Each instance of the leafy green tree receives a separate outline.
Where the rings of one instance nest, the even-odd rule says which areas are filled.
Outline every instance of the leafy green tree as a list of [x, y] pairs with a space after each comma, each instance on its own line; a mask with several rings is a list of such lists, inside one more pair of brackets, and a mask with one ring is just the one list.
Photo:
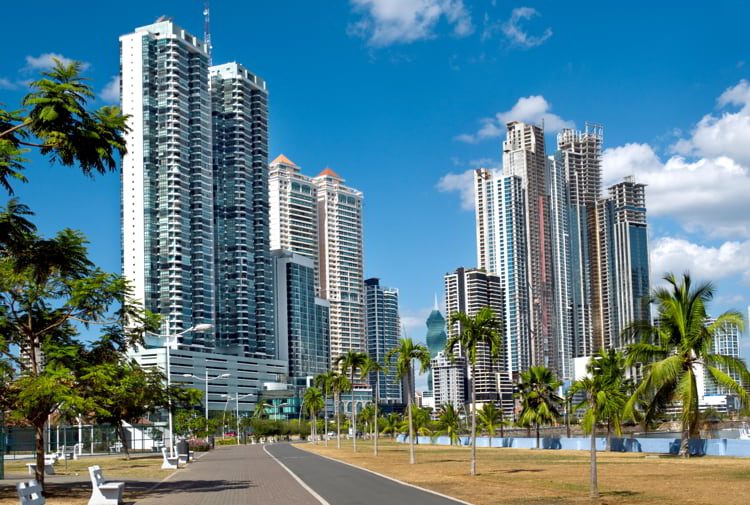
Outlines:
[[376, 360], [369, 356], [368, 355], [366, 362], [361, 368], [361, 378], [363, 379], [370, 374], [375, 374], [376, 378], [375, 383], [375, 400], [373, 403], [373, 429], [374, 440], [373, 443], [373, 452], [376, 457], [378, 454], [378, 439], [379, 433], [377, 420], [379, 416], [378, 413], [378, 403], [380, 396], [380, 372], [384, 371], [384, 367], [379, 364]]
[[416, 344], [409, 338], [402, 338], [397, 346], [388, 352], [385, 360], [389, 367], [392, 366], [396, 371], [397, 377], [402, 380], [404, 384], [409, 385], [406, 388], [409, 436], [410, 448], [410, 464], [415, 464], [414, 441], [414, 427], [411, 407], [414, 403], [412, 387], [414, 374], [413, 365], [413, 361], [417, 361], [420, 365], [420, 373], [424, 373], [430, 367], [430, 356], [429, 352], [425, 346], [421, 344]]
[[216, 432], [220, 424], [220, 420], [216, 418], [211, 418], [207, 420], [201, 411], [194, 409], [180, 409], [176, 411], [173, 421], [174, 432], [179, 436], [197, 438], [205, 438]]
[[473, 318], [461, 312], [456, 312], [449, 317], [449, 328], [453, 328], [458, 324], [458, 331], [452, 331], [446, 342], [445, 353], [448, 358], [454, 360], [454, 351], [459, 351], [466, 357], [471, 370], [470, 386], [471, 390], [471, 432], [472, 444], [470, 468], [470, 475], [476, 475], [476, 389], [475, 384], [477, 357], [479, 352], [483, 351], [489, 355], [490, 359], [495, 359], [499, 357], [502, 347], [502, 341], [501, 337], [502, 327], [491, 308], [483, 307]]
[[551, 370], [543, 366], [533, 366], [521, 373], [516, 396], [521, 399], [522, 408], [519, 417], [519, 424], [527, 426], [534, 426], [536, 430], [536, 447], [540, 448], [540, 426], [552, 423], [560, 416], [559, 407], [563, 400], [557, 395], [556, 390], [562, 385]]
[[606, 419], [608, 426], [612, 426], [617, 434], [621, 434], [621, 422], [623, 409], [627, 398], [624, 385], [624, 369], [619, 366], [623, 361], [616, 351], [601, 350], [598, 354], [593, 357], [587, 367], [588, 375], [574, 383], [569, 390], [569, 394], [585, 393], [585, 399], [575, 406], [574, 410], [586, 408], [582, 423], [582, 427], [585, 433], [590, 433], [590, 472], [591, 484], [590, 493], [592, 498], [599, 498], [597, 471], [596, 446], [596, 424]]
[[440, 409], [438, 422], [440, 430], [444, 433], [449, 436], [451, 445], [460, 445], [460, 417], [458, 412], [452, 404], [444, 404]]
[[390, 413], [382, 419], [382, 423], [383, 427], [382, 432], [385, 434], [391, 434], [393, 438], [399, 430], [400, 425], [401, 427], [402, 420], [400, 416], [396, 413]]
[[708, 325], [707, 304], [713, 299], [714, 289], [712, 283], [702, 283], [694, 286], [689, 274], [685, 273], [680, 281], [671, 273], [664, 277], [670, 286], [655, 290], [651, 300], [657, 307], [656, 325], [651, 325], [646, 322], [634, 324], [630, 329], [632, 336], [640, 341], [627, 348], [627, 361], [629, 365], [644, 363], [644, 377], [625, 406], [626, 416], [635, 417], [635, 409], [638, 401], [645, 401], [644, 423], [648, 424], [666, 404], [679, 403], [682, 409], [681, 417], [682, 433], [679, 454], [685, 457], [690, 457], [688, 443], [691, 438], [700, 438], [700, 417], [697, 378], [702, 368], [720, 386], [738, 397], [745, 406], [750, 402], [750, 396], [741, 383], [750, 384], [750, 374], [743, 359], [712, 352], [715, 333], [726, 324], [732, 324], [742, 329], [744, 325], [742, 315], [735, 311], [725, 312]]
[[321, 391], [315, 387], [310, 387], [305, 391], [303, 401], [306, 409], [312, 421], [312, 438], [314, 443], [317, 443], [317, 414], [320, 410], [325, 408], [325, 403]]
[[[334, 361], [335, 365], [340, 366], [343, 373], [349, 372], [349, 379], [352, 385], [354, 384], [354, 377], [357, 370], [362, 368], [367, 363], [368, 357], [366, 353], [350, 350], [340, 356]], [[357, 420], [356, 422], [357, 412], [356, 403], [353, 386], [351, 392], [352, 417], [353, 451], [356, 452], [357, 448]]]
[[[313, 383], [322, 393], [324, 397], [324, 402], [327, 402], [329, 397], [331, 397], [333, 393], [333, 386], [336, 375], [336, 372], [332, 370], [328, 370], [327, 372], [319, 374], [314, 377]], [[324, 437], [326, 448], [328, 445], [328, 418], [327, 416], [328, 412], [327, 407], [324, 406], [323, 412], [324, 412]]]
[[487, 403], [478, 411], [477, 415], [480, 425], [487, 431], [489, 438], [489, 446], [492, 447], [492, 440], [499, 426], [501, 430], [501, 437], [503, 437], [502, 428], [503, 430], [504, 423], [502, 410], [498, 409], [493, 403]]
[[125, 154], [125, 142], [124, 135], [128, 130], [126, 117], [122, 115], [119, 107], [105, 106], [93, 111], [87, 110], [87, 102], [95, 96], [92, 89], [80, 75], [81, 66], [79, 62], [64, 63], [56, 59], [54, 68], [42, 73], [42, 78], [31, 83], [31, 91], [22, 101], [23, 109], [15, 111], [0, 109], [0, 183], [9, 193], [13, 193], [11, 181], [27, 182], [23, 173], [24, 155], [32, 148], [38, 149], [41, 154], [49, 157], [50, 161], [66, 166], [78, 165], [85, 175], [117, 170], [117, 156]]

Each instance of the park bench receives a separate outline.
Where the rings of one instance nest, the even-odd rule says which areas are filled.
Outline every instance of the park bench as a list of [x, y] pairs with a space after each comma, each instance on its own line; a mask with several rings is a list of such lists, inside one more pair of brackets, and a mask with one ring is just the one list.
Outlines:
[[[55, 473], [54, 469], [54, 465], [57, 459], [57, 457], [45, 456], [44, 463], [44, 472], [49, 475], [54, 475]], [[36, 471], [36, 462], [32, 463], [28, 463], [26, 464], [28, 471], [29, 475], [34, 475]]]
[[42, 489], [39, 483], [35, 479], [27, 482], [20, 482], [16, 484], [20, 505], [45, 505], [45, 500], [42, 494]]
[[97, 465], [88, 468], [90, 474], [92, 485], [92, 495], [87, 505], [116, 505], [121, 503], [125, 485], [125, 482], [107, 482], [103, 476], [101, 468]]
[[173, 457], [167, 456], [167, 448], [163, 447], [161, 451], [163, 456], [163, 463], [160, 469], [175, 469], [179, 468], [180, 460], [179, 456]]
[[81, 455], [82, 455], [83, 445], [82, 443], [78, 443], [73, 445], [73, 458], [74, 460], [78, 460]]

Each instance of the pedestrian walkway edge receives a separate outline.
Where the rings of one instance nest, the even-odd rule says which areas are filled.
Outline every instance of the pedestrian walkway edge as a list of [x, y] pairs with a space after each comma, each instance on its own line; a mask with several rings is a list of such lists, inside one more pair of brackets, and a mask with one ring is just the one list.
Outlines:
[[331, 505], [308, 485], [277, 458], [267, 450], [265, 444], [263, 447], [263, 451], [269, 456], [277, 463], [287, 472], [307, 491], [316, 499], [323, 505]]
[[[450, 500], [466, 505], [475, 505], [475, 504], [426, 488], [400, 480], [378, 472], [341, 460], [324, 455], [309, 451], [305, 451], [323, 458], [355, 468], [383, 478], [403, 485]], [[302, 450], [292, 445], [296, 450]]]

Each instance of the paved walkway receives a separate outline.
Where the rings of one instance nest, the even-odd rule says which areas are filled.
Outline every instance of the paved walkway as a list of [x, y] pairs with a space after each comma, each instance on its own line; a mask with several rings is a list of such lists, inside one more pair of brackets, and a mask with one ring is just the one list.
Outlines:
[[234, 447], [223, 447], [204, 455], [184, 469], [178, 471], [148, 494], [147, 498], [137, 502], [136, 505], [313, 505], [321, 504], [286, 471], [264, 452], [260, 444]]
[[381, 505], [385, 504], [432, 505], [456, 505], [464, 503], [437, 495], [381, 477], [369, 472], [298, 449], [289, 444], [274, 444], [266, 447], [268, 451], [308, 485], [330, 505]]

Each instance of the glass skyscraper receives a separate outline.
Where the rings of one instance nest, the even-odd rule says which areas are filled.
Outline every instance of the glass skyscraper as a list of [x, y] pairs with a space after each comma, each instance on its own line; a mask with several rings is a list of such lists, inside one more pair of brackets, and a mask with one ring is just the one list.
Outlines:
[[[446, 328], [446, 321], [438, 307], [438, 302], [436, 297], [434, 307], [426, 321], [427, 330], [426, 337], [426, 341], [431, 359], [435, 358], [439, 352], [444, 351], [447, 339]], [[431, 368], [428, 372], [428, 389], [433, 392], [433, 374]]]
[[393, 367], [386, 369], [391, 364], [386, 362], [386, 356], [389, 351], [397, 346], [400, 335], [400, 320], [398, 304], [398, 290], [380, 286], [379, 279], [371, 278], [364, 281], [365, 287], [365, 316], [367, 350], [370, 357], [385, 369], [377, 373], [371, 373], [369, 379], [374, 395], [379, 395], [377, 399], [378, 403], [387, 404], [403, 404], [402, 383]]

